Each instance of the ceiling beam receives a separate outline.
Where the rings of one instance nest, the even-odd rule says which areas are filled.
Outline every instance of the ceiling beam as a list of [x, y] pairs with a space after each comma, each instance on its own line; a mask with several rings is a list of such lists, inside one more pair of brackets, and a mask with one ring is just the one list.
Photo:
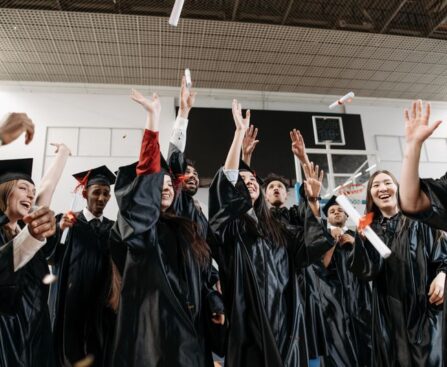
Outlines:
[[235, 0], [235, 3], [233, 8], [232, 17], [232, 21], [235, 21], [237, 16], [238, 10], [240, 4], [240, 0]]
[[286, 10], [283, 17], [281, 21], [281, 23], [283, 26], [286, 22], [288, 17], [289, 16], [293, 6], [295, 0], [289, 0], [289, 2], [287, 6]]
[[431, 26], [426, 35], [426, 37], [431, 37], [439, 26], [440, 26], [447, 21], [447, 4], [438, 15], [434, 21], [435, 22], [432, 22]]
[[409, 0], [399, 0], [391, 10], [391, 12], [389, 16], [385, 21], [383, 24], [379, 33], [385, 33], [388, 29], [389, 26], [393, 20], [397, 15], [403, 7], [408, 1]]

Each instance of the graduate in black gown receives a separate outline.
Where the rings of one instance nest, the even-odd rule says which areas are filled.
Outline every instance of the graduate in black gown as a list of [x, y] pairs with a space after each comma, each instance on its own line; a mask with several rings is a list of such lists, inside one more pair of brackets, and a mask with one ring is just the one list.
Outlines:
[[401, 182], [399, 192], [399, 199], [402, 210], [405, 214], [414, 218], [421, 220], [435, 228], [441, 229], [447, 232], [447, 174], [438, 179], [429, 178], [425, 179], [419, 179], [419, 163], [423, 142], [429, 138], [440, 124], [439, 120], [431, 124], [429, 123], [431, 110], [430, 103], [427, 103], [424, 112], [422, 101], [417, 101], [413, 101], [411, 110], [404, 110], [406, 144], [401, 175]]
[[[58, 366], [70, 366], [90, 355], [94, 358], [94, 366], [109, 366], [111, 356], [116, 317], [112, 298], [119, 293], [113, 294], [113, 278], [117, 273], [113, 269], [109, 245], [109, 239], [111, 228], [114, 222], [102, 214], [111, 196], [111, 186], [115, 181], [115, 176], [105, 165], [90, 170], [73, 175], [78, 181], [83, 183], [82, 194], [88, 204], [81, 212], [61, 214], [57, 216], [58, 225], [57, 233], [48, 241], [54, 244], [55, 250], [49, 258], [53, 273], [59, 280], [52, 284], [49, 301], [55, 339], [55, 348]], [[65, 242], [61, 244], [61, 238], [64, 230], [69, 230]]]
[[327, 218], [329, 231], [333, 239], [334, 246], [324, 255], [322, 261], [311, 266], [315, 273], [323, 309], [328, 355], [325, 359], [325, 367], [371, 366], [371, 356], [372, 300], [371, 289], [367, 281], [357, 278], [349, 269], [348, 255], [355, 241], [355, 233], [346, 227], [347, 216], [343, 209], [338, 205], [334, 196], [323, 206], [323, 211]]
[[45, 257], [52, 249], [46, 242], [46, 238], [54, 234], [55, 228], [54, 213], [45, 206], [38, 207], [30, 214], [36, 200], [36, 191], [31, 177], [32, 159], [0, 161], [0, 208], [2, 225], [0, 227], [0, 367], [20, 366], [33, 367], [54, 367], [54, 357], [49, 312], [47, 304], [48, 288], [42, 281], [49, 271]]
[[[300, 270], [298, 276], [301, 293], [304, 299], [305, 319], [306, 327], [305, 327], [308, 350], [309, 365], [312, 367], [319, 367], [323, 362], [322, 357], [327, 356], [327, 351], [325, 330], [321, 299], [318, 284], [318, 280], [312, 265]], [[288, 195], [287, 187], [288, 183], [284, 177], [271, 173], [263, 181], [263, 187], [265, 191], [266, 200], [274, 217], [286, 225], [290, 224], [300, 226], [304, 225], [305, 212], [308, 204], [303, 190], [304, 186], [300, 186], [300, 198], [299, 205], [293, 205], [289, 208], [286, 207], [286, 202]], [[250, 165], [253, 153], [259, 141], [257, 137], [259, 130], [251, 124], [244, 137], [242, 147], [242, 160], [248, 165]], [[299, 160], [303, 166], [311, 164], [305, 151], [305, 146], [304, 141], [299, 131], [296, 129], [290, 132], [292, 152]]]
[[[124, 271], [113, 363], [115, 367], [134, 366], [149, 367], [194, 366], [201, 367], [212, 366], [210, 339], [206, 332], [208, 323], [224, 325], [223, 303], [218, 293], [208, 287], [211, 270], [211, 259], [209, 247], [198, 232], [197, 224], [189, 218], [178, 216], [174, 209], [175, 196], [172, 178], [167, 170], [161, 168], [158, 129], [161, 106], [157, 94], [149, 100], [134, 90], [132, 98], [147, 110], [147, 122], [142, 144], [139, 163], [120, 168], [115, 188], [119, 209], [118, 219], [113, 228], [114, 241], [122, 241], [128, 248]], [[185, 195], [180, 189], [178, 195]]]
[[367, 189], [367, 201], [366, 208], [368, 212], [373, 212], [375, 216], [371, 227], [392, 251], [390, 258], [383, 259], [368, 241], [358, 236], [350, 256], [351, 272], [366, 280], [372, 280], [373, 287], [372, 366], [415, 367], [419, 366], [434, 367], [442, 366], [442, 324], [444, 316], [442, 311], [443, 291], [447, 268], [447, 242], [444, 233], [431, 228], [424, 223], [405, 217], [399, 210], [397, 199], [398, 183], [392, 174], [387, 171], [376, 171], [369, 179]]
[[[440, 120], [430, 124], [430, 120], [431, 106], [428, 102], [424, 112], [422, 101], [413, 101], [411, 109], [404, 112], [406, 145], [401, 174], [401, 182], [399, 194], [400, 203], [402, 210], [406, 215], [415, 219], [420, 220], [429, 225], [440, 230], [447, 231], [447, 173], [438, 179], [428, 178], [420, 179], [419, 172], [419, 162], [422, 148], [424, 141], [428, 139], [440, 124]], [[447, 365], [447, 324], [443, 325], [443, 363]], [[444, 314], [447, 314], [447, 303], [444, 301]], [[436, 292], [441, 292], [441, 289], [437, 289]], [[442, 289], [446, 289], [446, 283]]]
[[[296, 271], [311, 261], [315, 261], [332, 246], [325, 237], [325, 231], [321, 223], [310, 209], [305, 212], [304, 227], [285, 227], [270, 214], [256, 176], [250, 171], [239, 171], [240, 152], [244, 135], [249, 126], [249, 110], [246, 119], [242, 117], [241, 106], [233, 100], [233, 115], [236, 126], [235, 136], [224, 167], [219, 170], [211, 185], [209, 202], [210, 224], [220, 240], [222, 258], [219, 265], [223, 292], [229, 324], [228, 344], [225, 363], [229, 366], [308, 366], [308, 361], [305, 331], [303, 302], [300, 293]], [[317, 196], [321, 187], [322, 176], [309, 167], [306, 185], [307, 193], [312, 203], [317, 205]]]

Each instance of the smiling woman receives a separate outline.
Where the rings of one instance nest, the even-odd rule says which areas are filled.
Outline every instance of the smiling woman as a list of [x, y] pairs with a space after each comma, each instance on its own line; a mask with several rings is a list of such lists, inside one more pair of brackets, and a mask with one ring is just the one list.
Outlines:
[[367, 211], [375, 213], [371, 226], [392, 251], [392, 255], [385, 261], [366, 239], [357, 236], [355, 245], [350, 255], [351, 271], [363, 279], [373, 281], [373, 320], [377, 320], [373, 325], [373, 365], [418, 366], [438, 367], [442, 365], [442, 344], [441, 329], [443, 315], [442, 306], [444, 299], [444, 285], [447, 266], [447, 241], [443, 234], [418, 221], [412, 220], [402, 215], [398, 207], [397, 192], [399, 183], [389, 171], [381, 170], [371, 175], [367, 187]]
[[[54, 233], [54, 214], [48, 208], [42, 207], [29, 214], [36, 197], [35, 187], [31, 178], [32, 160], [18, 160], [0, 161], [0, 210], [7, 220], [0, 228], [0, 338], [1, 342], [0, 359], [0, 366], [17, 366], [21, 365], [50, 367], [54, 365], [50, 320], [47, 303], [48, 295], [48, 286], [43, 284], [41, 280], [49, 273], [45, 258], [52, 249], [49, 245], [45, 246], [45, 238]], [[29, 223], [22, 228], [21, 222]], [[39, 339], [33, 336], [39, 334]]]

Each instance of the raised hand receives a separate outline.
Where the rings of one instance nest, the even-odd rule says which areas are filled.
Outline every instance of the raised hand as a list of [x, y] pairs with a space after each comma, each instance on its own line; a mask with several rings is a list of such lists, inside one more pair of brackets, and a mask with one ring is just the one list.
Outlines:
[[430, 137], [435, 130], [440, 125], [442, 121], [440, 120], [435, 121], [433, 124], [429, 125], [429, 121], [431, 110], [431, 106], [429, 102], [427, 102], [425, 108], [425, 113], [423, 110], [423, 104], [421, 100], [417, 100], [412, 102], [411, 112], [407, 109], [404, 110], [405, 127], [405, 133], [406, 141], [408, 145], [415, 144], [421, 145], [426, 139]]
[[308, 199], [316, 199], [319, 195], [321, 191], [322, 183], [324, 175], [324, 171], [319, 169], [319, 165], [314, 165], [313, 161], [308, 164], [304, 164], [303, 169], [304, 169], [305, 177], [306, 178], [303, 183], [305, 192]]
[[50, 145], [55, 147], [56, 149], [54, 153], [56, 154], [60, 152], [66, 152], [70, 156], [72, 155], [71, 150], [63, 143], [50, 143]]
[[66, 229], [66, 228], [70, 228], [74, 226], [75, 221], [73, 217], [67, 213], [65, 213], [62, 217], [59, 223], [59, 226], [62, 231]]
[[245, 133], [244, 138], [242, 144], [242, 157], [243, 161], [249, 165], [250, 165], [251, 157], [256, 147], [256, 145], [260, 142], [256, 138], [259, 130], [252, 125], [251, 124], [249, 128]]
[[293, 129], [290, 133], [291, 143], [292, 141], [291, 147], [293, 154], [304, 164], [308, 164], [308, 160], [307, 155], [305, 149], [305, 144], [302, 136], [299, 130], [295, 129]]
[[1, 124], [0, 129], [0, 138], [2, 141], [3, 145], [6, 145], [17, 139], [25, 131], [25, 144], [29, 144], [32, 140], [34, 135], [34, 125], [31, 119], [24, 113], [12, 113], [7, 116], [5, 121]]
[[245, 119], [242, 114], [242, 110], [241, 106], [236, 99], [234, 99], [232, 104], [232, 108], [233, 118], [236, 126], [236, 130], [241, 130], [245, 131], [248, 129], [250, 122], [250, 110], [248, 110], [247, 109]]
[[158, 96], [155, 92], [151, 98], [146, 98], [138, 91], [133, 89], [131, 95], [131, 99], [143, 106], [147, 113], [147, 120], [146, 129], [154, 131], [158, 131], [158, 126], [160, 118], [161, 110], [161, 106], [160, 101]]
[[188, 118], [189, 113], [193, 106], [195, 101], [196, 94], [197, 94], [192, 88], [192, 86], [189, 90], [186, 85], [186, 79], [184, 75], [181, 83], [180, 102], [179, 115], [183, 118]]

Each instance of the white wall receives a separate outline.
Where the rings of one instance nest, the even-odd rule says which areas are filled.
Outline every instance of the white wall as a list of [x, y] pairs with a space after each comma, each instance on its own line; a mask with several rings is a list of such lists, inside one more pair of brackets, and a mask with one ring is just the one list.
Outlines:
[[[25, 146], [22, 138], [10, 145], [0, 148], [0, 159], [9, 159], [19, 157], [31, 157], [35, 159], [33, 176], [38, 184], [44, 168], [46, 149], [52, 149], [45, 146], [47, 129], [54, 127], [78, 127], [129, 128], [143, 128], [145, 123], [145, 114], [142, 108], [128, 98], [131, 86], [94, 85], [2, 82], [0, 86], [0, 115], [13, 111], [18, 112], [26, 112], [36, 124], [36, 132], [34, 140], [29, 146]], [[330, 112], [327, 107], [335, 98], [331, 96], [233, 91], [205, 90], [198, 90], [199, 94], [196, 104], [199, 107], [230, 107], [232, 98], [239, 98], [244, 108], [298, 111]], [[346, 113], [360, 113], [365, 136], [366, 150], [373, 151], [377, 150], [375, 135], [403, 135], [403, 123], [402, 114], [403, 108], [409, 106], [410, 101], [369, 98], [356, 98], [352, 103], [346, 106]], [[90, 157], [70, 158], [64, 173], [64, 177], [56, 192], [53, 207], [55, 211], [67, 211], [70, 202], [71, 192], [76, 183], [69, 176], [81, 167], [87, 169], [106, 162], [112, 170], [121, 165], [135, 161], [136, 157], [102, 159]], [[157, 90], [160, 94], [163, 108], [160, 134], [162, 150], [166, 152], [171, 127], [175, 117], [175, 100], [178, 93], [177, 88], [157, 87], [140, 87], [141, 91], [147, 93]], [[421, 164], [421, 175], [440, 177], [447, 169], [447, 163], [426, 162]], [[447, 102], [432, 103], [433, 120], [447, 116]], [[386, 162], [383, 156], [381, 167], [390, 169], [399, 176], [400, 162]], [[106, 211], [106, 216], [115, 217], [116, 205], [113, 200]], [[447, 138], [447, 124], [443, 124], [434, 135]], [[206, 202], [206, 193], [201, 190], [200, 199]], [[233, 121], [228, 121], [228, 128], [233, 129]], [[46, 167], [52, 160], [47, 159]], [[122, 143], [127, 144], [124, 138]]]

